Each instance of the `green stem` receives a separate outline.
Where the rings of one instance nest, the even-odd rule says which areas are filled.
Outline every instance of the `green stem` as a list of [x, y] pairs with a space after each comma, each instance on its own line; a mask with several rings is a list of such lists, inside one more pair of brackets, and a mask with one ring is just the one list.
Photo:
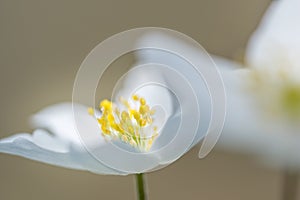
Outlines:
[[144, 174], [140, 173], [142, 174], [137, 174], [135, 175], [136, 179], [136, 183], [137, 197], [138, 200], [147, 200], [146, 191], [146, 186], [145, 181]]

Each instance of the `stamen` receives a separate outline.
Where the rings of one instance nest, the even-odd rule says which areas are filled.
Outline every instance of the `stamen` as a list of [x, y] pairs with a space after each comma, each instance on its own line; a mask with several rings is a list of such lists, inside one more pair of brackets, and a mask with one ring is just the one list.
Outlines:
[[[126, 108], [124, 109], [118, 108], [115, 104], [107, 100], [103, 100], [100, 104], [100, 109], [102, 112], [102, 116], [97, 119], [102, 131], [102, 135], [106, 138], [111, 139], [117, 138], [122, 141], [134, 147], [143, 152], [149, 151], [158, 135], [158, 130], [157, 126], [153, 126], [153, 117], [155, 110], [150, 108], [145, 99], [135, 94], [131, 96], [133, 106], [125, 99], [121, 97], [120, 100], [121, 104]], [[87, 110], [89, 114], [94, 115], [94, 111], [91, 107]]]

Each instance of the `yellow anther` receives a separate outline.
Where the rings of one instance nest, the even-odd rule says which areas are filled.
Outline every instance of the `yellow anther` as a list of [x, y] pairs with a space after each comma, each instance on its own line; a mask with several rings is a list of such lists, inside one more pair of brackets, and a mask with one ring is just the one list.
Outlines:
[[139, 99], [140, 98], [136, 95], [132, 95], [132, 99], [135, 101], [138, 101]]
[[149, 106], [147, 105], [141, 105], [139, 109], [139, 112], [143, 115], [149, 112]]
[[112, 129], [117, 131], [121, 131], [120, 130], [118, 126], [114, 121], [110, 121], [109, 124]]
[[88, 109], [88, 114], [93, 116], [95, 113], [94, 114], [94, 109], [90, 107]]
[[105, 110], [111, 110], [112, 108], [112, 102], [109, 101], [105, 99], [106, 100], [101, 101], [100, 105], [100, 109], [101, 108]]
[[104, 123], [104, 119], [100, 118], [96, 119], [98, 120], [98, 123], [102, 125]]
[[131, 109], [129, 112], [131, 117], [135, 117], [133, 118], [138, 122], [140, 118], [140, 116], [139, 112], [138, 112], [135, 110]]
[[124, 134], [125, 132], [121, 125], [120, 124], [116, 124], [116, 126], [115, 130], [117, 130], [120, 134]]
[[142, 105], [146, 105], [146, 100], [144, 98], [140, 98], [140, 104]]
[[139, 125], [142, 127], [146, 126], [147, 122], [145, 119], [140, 119], [139, 121]]
[[[157, 134], [157, 127], [151, 128], [153, 119], [151, 115], [155, 112], [146, 104], [146, 100], [134, 94], [131, 97], [133, 101], [133, 107], [128, 101], [121, 97], [120, 100], [122, 104], [127, 108], [120, 110], [116, 105], [111, 102], [107, 100], [101, 101], [100, 106], [102, 112], [102, 116], [100, 118], [96, 118], [101, 128], [102, 134], [106, 139], [119, 139], [128, 144], [142, 151], [147, 151], [150, 149]], [[88, 113], [92, 115], [95, 113], [93, 108], [89, 108]], [[150, 126], [150, 129], [146, 129], [147, 126]]]
[[109, 135], [112, 133], [104, 126], [101, 126], [101, 128], [104, 134]]
[[125, 111], [124, 110], [121, 114], [121, 118], [123, 122], [124, 120], [124, 122], [128, 120], [129, 118], [129, 114]]
[[111, 113], [107, 115], [107, 118], [110, 123], [114, 122], [115, 119], [114, 118], [113, 113], [112, 115]]
[[128, 131], [130, 134], [134, 134], [134, 130], [133, 126], [128, 126]]

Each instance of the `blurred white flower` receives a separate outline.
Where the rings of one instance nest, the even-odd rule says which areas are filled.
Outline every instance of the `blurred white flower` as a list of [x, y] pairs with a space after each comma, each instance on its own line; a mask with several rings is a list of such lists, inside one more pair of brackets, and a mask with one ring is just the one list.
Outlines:
[[[248, 44], [246, 54], [246, 64], [249, 68], [236, 70], [231, 74], [227, 76], [227, 94], [228, 98], [227, 119], [222, 137], [220, 140], [220, 147], [250, 154], [258, 155], [262, 162], [268, 165], [286, 168], [296, 170], [300, 168], [300, 81], [300, 31], [299, 20], [300, 14], [299, 10], [300, 6], [300, 2], [296, 0], [285, 0], [283, 1], [273, 1], [266, 13], [259, 26], [251, 38]], [[226, 65], [237, 65], [232, 62], [220, 59], [217, 63], [219, 66]]]

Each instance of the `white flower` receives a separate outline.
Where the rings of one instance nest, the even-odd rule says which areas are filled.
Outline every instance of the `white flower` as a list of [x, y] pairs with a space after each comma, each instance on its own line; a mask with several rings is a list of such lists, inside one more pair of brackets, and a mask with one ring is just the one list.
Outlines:
[[[158, 68], [145, 67], [137, 68], [126, 75], [115, 89], [111, 102], [106, 100], [102, 101], [100, 108], [88, 108], [93, 105], [64, 103], [51, 106], [44, 109], [33, 116], [31, 121], [33, 126], [36, 130], [31, 134], [19, 134], [0, 140], [0, 152], [22, 156], [34, 160], [63, 167], [81, 170], [86, 170], [94, 173], [124, 175], [132, 173], [138, 173], [158, 169], [173, 162], [204, 138], [209, 128], [209, 122], [211, 118], [211, 108], [210, 95], [205, 82], [197, 72], [187, 61], [167, 52], [148, 49], [147, 50], [135, 53], [136, 59], [136, 64], [151, 63], [157, 63], [170, 66], [173, 70], [157, 70]], [[150, 35], [139, 39], [139, 42], [151, 43], [155, 42], [164, 44], [169, 40], [171, 44], [181, 48], [184, 52], [193, 52], [192, 56], [197, 59], [198, 54], [194, 47], [164, 35]], [[148, 81], [155, 80], [164, 85], [157, 84], [147, 85], [139, 88], [135, 86]], [[109, 161], [100, 159], [92, 153], [111, 158], [116, 165], [112, 166]], [[201, 109], [201, 119], [198, 125], [198, 109]], [[185, 127], [180, 134], [176, 132], [181, 126]], [[125, 152], [117, 154], [116, 146]], [[179, 94], [173, 91], [173, 89], [177, 89]], [[176, 98], [181, 97], [182, 103]]]
[[[256, 155], [266, 164], [270, 164], [274, 166], [296, 169], [300, 168], [300, 122], [300, 39], [299, 12], [300, 2], [296, 0], [285, 0], [283, 1], [274, 1], [266, 13], [259, 26], [251, 38], [248, 45], [246, 55], [248, 69], [240, 69], [227, 76], [227, 83], [232, 82], [227, 87], [228, 104], [227, 113], [227, 119], [220, 145], [224, 148]], [[217, 65], [225, 65], [224, 61], [220, 60]]]
[[[37, 129], [32, 134], [20, 134], [0, 140], [0, 151], [6, 153], [14, 154], [42, 162], [55, 165], [74, 169], [85, 170], [101, 174], [127, 174], [127, 172], [122, 172], [111, 168], [103, 164], [91, 155], [85, 148], [77, 131], [76, 123], [74, 119], [72, 105], [80, 117], [81, 123], [85, 125], [85, 131], [90, 132], [94, 132], [99, 135], [98, 140], [93, 142], [98, 146], [111, 144], [103, 136], [100, 128], [96, 120], [89, 114], [87, 106], [69, 103], [60, 103], [46, 108], [34, 115], [31, 120], [33, 127]], [[159, 87], [155, 88], [147, 88], [136, 94], [148, 94], [144, 96], [149, 102], [154, 102], [157, 97], [161, 97], [160, 105], [165, 103], [166, 107], [173, 105], [172, 100], [167, 91], [162, 91], [163, 89]], [[151, 72], [145, 72], [149, 78], [149, 75], [151, 78]], [[168, 114], [173, 114], [173, 110], [168, 110]], [[132, 161], [123, 160], [124, 164]], [[159, 76], [156, 73], [152, 73], [152, 75]], [[140, 78], [143, 76], [134, 75]], [[121, 160], [124, 158], [114, 158]], [[146, 98], [152, 96], [155, 98]], [[138, 166], [139, 162], [134, 164]], [[162, 121], [166, 119], [158, 119]], [[116, 155], [111, 155], [109, 156], [113, 157]]]

